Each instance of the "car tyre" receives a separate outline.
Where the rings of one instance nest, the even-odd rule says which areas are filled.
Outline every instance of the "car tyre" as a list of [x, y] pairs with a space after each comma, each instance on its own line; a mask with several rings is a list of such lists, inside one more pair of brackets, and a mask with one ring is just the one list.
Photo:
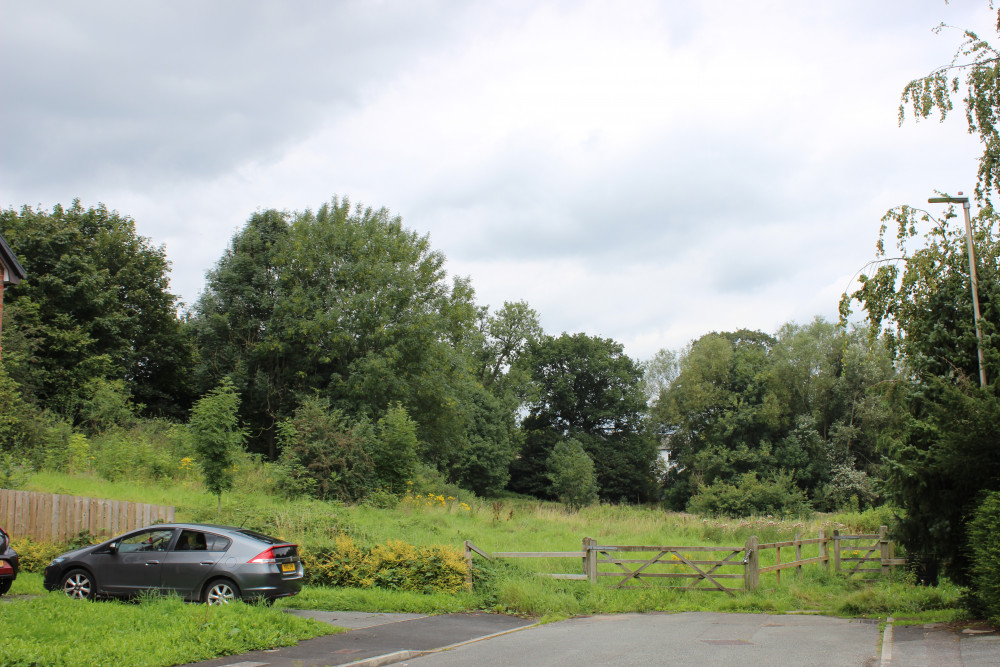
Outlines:
[[96, 583], [92, 575], [84, 569], [74, 569], [64, 575], [62, 579], [61, 586], [64, 593], [69, 597], [75, 599], [82, 599], [93, 600], [96, 595]]
[[204, 598], [206, 603], [211, 606], [224, 604], [228, 604], [241, 598], [239, 587], [235, 583], [228, 579], [217, 579], [209, 583], [206, 589]]
[[14, 580], [9, 579], [5, 579], [7, 580], [0, 581], [0, 595], [6, 594], [10, 589]]

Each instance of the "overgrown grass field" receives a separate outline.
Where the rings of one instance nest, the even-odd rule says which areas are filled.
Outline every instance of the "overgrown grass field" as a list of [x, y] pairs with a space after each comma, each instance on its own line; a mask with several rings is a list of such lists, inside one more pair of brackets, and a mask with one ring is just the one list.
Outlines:
[[[652, 508], [598, 505], [570, 514], [559, 504], [520, 499], [483, 500], [451, 488], [440, 493], [409, 493], [399, 503], [383, 502], [381, 507], [302, 500], [287, 501], [265, 493], [264, 475], [247, 466], [235, 491], [223, 495], [221, 512], [215, 497], [203, 492], [197, 482], [164, 481], [156, 485], [107, 481], [92, 477], [37, 472], [26, 487], [31, 490], [175, 505], [177, 520], [242, 524], [307, 545], [328, 544], [338, 535], [350, 537], [360, 545], [373, 545], [397, 539], [416, 546], [443, 545], [459, 550], [467, 539], [485, 551], [578, 551], [585, 536], [605, 545], [742, 546], [752, 534], [766, 542], [815, 537], [819, 530], [870, 534], [894, 518], [888, 509], [786, 520], [766, 516], [747, 519], [709, 519]], [[302, 594], [276, 606], [322, 609], [440, 613], [479, 609], [536, 616], [548, 619], [595, 613], [704, 610], [789, 612], [806, 611], [850, 616], [927, 615], [943, 620], [958, 618], [960, 590], [946, 582], [936, 588], [911, 585], [901, 567], [888, 579], [870, 585], [828, 571], [820, 565], [806, 566], [800, 576], [786, 569], [779, 584], [774, 574], [762, 575], [760, 591], [731, 596], [718, 592], [682, 591], [662, 587], [616, 590], [607, 585], [616, 580], [602, 578], [598, 585], [537, 577], [538, 572], [581, 573], [580, 559], [526, 559], [489, 562], [476, 556], [474, 591], [455, 595], [336, 587], [306, 587]], [[775, 552], [761, 551], [761, 567], [775, 563]], [[783, 561], [791, 560], [791, 549], [783, 552]]]

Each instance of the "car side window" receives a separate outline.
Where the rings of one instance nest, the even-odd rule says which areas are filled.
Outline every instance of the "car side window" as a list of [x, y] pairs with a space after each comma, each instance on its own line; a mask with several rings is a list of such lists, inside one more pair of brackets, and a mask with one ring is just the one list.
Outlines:
[[207, 550], [213, 552], [224, 552], [228, 550], [232, 542], [231, 540], [220, 535], [219, 535], [209, 533], [204, 536], [207, 538]]
[[178, 540], [175, 550], [182, 551], [207, 551], [207, 545], [206, 534], [200, 531], [188, 530], [183, 530]]
[[166, 551], [172, 537], [174, 531], [170, 529], [154, 529], [144, 531], [128, 536], [121, 540], [118, 549], [119, 553], [142, 552], [159, 552]]

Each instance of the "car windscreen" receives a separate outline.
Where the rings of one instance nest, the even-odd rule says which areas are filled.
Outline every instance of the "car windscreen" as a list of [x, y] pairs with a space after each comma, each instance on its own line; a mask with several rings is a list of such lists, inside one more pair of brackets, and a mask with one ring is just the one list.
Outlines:
[[241, 534], [268, 545], [287, 544], [287, 541], [279, 538], [275, 538], [258, 533], [258, 532], [246, 529], [242, 529], [238, 531]]

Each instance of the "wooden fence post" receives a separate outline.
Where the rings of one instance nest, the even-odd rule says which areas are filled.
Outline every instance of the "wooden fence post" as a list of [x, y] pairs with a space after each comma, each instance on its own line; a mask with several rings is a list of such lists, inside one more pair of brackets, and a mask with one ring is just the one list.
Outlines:
[[834, 552], [833, 554], [834, 560], [834, 571], [839, 573], [841, 570], [841, 552], [839, 536], [839, 530], [834, 530], [832, 539]]
[[591, 584], [596, 584], [598, 579], [597, 570], [597, 551], [592, 547], [596, 547], [596, 539], [585, 537], [582, 542], [582, 551], [584, 552], [583, 561], [583, 573]]
[[827, 542], [825, 532], [824, 530], [818, 530], [818, 536], [821, 541], [819, 544], [819, 557], [823, 558], [823, 564], [829, 572], [830, 566]]
[[890, 567], [888, 563], [889, 556], [889, 544], [887, 540], [888, 527], [883, 525], [879, 529], [881, 565], [881, 572], [882, 576], [889, 576], [890, 572]]
[[[794, 537], [795, 545], [795, 561], [802, 561], [802, 546], [800, 541], [801, 537], [800, 533], [796, 532]], [[797, 570], [797, 574], [800, 578], [802, 575], [802, 565], [800, 565], [796, 568]]]
[[759, 542], [757, 536], [751, 536], [747, 541], [745, 547], [744, 572], [744, 587], [746, 591], [751, 592], [756, 590], [759, 586], [759, 559], [757, 546]]
[[473, 564], [472, 555], [472, 551], [470, 547], [470, 541], [467, 539], [464, 543], [464, 552], [467, 569], [465, 580], [467, 590], [472, 591], [473, 585], [472, 570]]
[[[776, 565], [780, 566], [782, 562], [781, 557], [781, 546], [777, 546], [775, 549], [776, 555]], [[781, 580], [781, 569], [779, 569], [775, 572], [776, 578], [776, 584], [780, 586]]]

